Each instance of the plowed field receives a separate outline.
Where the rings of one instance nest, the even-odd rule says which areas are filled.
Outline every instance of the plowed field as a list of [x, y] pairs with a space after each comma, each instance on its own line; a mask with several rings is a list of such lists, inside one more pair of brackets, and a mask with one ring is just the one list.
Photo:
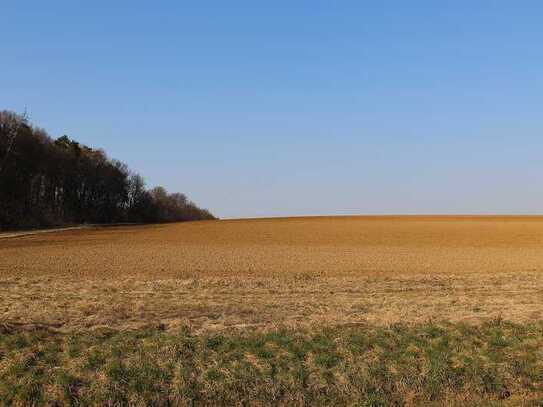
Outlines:
[[543, 217], [437, 217], [317, 217], [194, 222], [151, 226], [108, 227], [65, 231], [0, 240], [0, 324], [43, 326], [64, 330], [108, 327], [124, 329], [156, 324], [170, 330], [186, 325], [198, 331], [246, 328], [266, 329], [282, 326], [298, 327], [320, 325], [418, 323], [434, 320], [475, 322], [498, 318], [521, 322], [540, 318], [543, 310]]

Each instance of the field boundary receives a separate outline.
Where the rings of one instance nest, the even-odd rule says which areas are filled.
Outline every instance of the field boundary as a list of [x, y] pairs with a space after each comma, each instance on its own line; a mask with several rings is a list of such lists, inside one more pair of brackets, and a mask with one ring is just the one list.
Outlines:
[[92, 229], [112, 227], [135, 226], [154, 225], [154, 223], [147, 224], [139, 223], [130, 223], [118, 223], [96, 224], [87, 224], [75, 226], [70, 226], [54, 228], [13, 231], [0, 232], [0, 240], [5, 239], [11, 238], [15, 238], [38, 234], [60, 232], [73, 230]]
[[30, 230], [22, 231], [4, 232], [0, 232], [0, 240], [4, 239], [17, 238], [32, 235], [48, 233], [60, 232], [64, 231], [86, 229], [96, 227], [96, 225], [82, 225], [78, 226], [75, 226], [58, 228], [44, 229]]
[[133, 399], [145, 405], [186, 405], [209, 406], [256, 405], [270, 406], [391, 405], [541, 405], [543, 370], [537, 356], [543, 343], [543, 326], [541, 322], [517, 324], [503, 320], [494, 320], [474, 326], [459, 324], [429, 322], [415, 326], [396, 324], [384, 327], [333, 327], [304, 330], [281, 328], [267, 332], [254, 331], [198, 334], [187, 328], [172, 334], [153, 328], [119, 332], [106, 329], [61, 334], [39, 328], [28, 330], [15, 328], [0, 335], [0, 350], [3, 356], [1, 370], [0, 399], [7, 405], [128, 405]]

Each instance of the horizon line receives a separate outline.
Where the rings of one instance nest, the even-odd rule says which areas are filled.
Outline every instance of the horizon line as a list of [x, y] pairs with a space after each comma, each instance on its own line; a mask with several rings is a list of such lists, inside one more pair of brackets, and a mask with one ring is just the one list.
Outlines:
[[543, 218], [543, 213], [521, 214], [510, 213], [510, 214], [481, 213], [477, 214], [467, 214], [463, 213], [453, 214], [413, 214], [391, 213], [389, 214], [360, 214], [338, 215], [329, 214], [316, 215], [312, 214], [304, 215], [280, 215], [240, 217], [220, 217], [216, 220], [250, 220], [283, 219], [288, 219], [297, 218], [301, 219], [308, 218], [351, 218], [355, 217], [364, 218], [380, 218], [407, 217], [420, 218], [424, 217], [459, 218], [501, 218], [530, 218], [539, 217]]

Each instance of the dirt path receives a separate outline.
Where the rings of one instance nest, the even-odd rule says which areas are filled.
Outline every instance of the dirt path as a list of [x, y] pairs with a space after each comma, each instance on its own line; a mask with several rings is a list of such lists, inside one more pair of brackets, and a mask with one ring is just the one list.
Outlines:
[[83, 225], [79, 226], [59, 228], [46, 229], [32, 230], [21, 231], [7, 232], [0, 232], [0, 239], [4, 239], [22, 237], [32, 235], [48, 233], [59, 232], [73, 230], [85, 229], [93, 227], [92, 225]]

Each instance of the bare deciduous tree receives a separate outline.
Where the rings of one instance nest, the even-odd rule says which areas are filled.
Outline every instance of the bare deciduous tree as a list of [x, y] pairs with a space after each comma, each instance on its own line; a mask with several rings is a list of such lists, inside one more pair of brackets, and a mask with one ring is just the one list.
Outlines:
[[21, 115], [16, 114], [12, 112], [0, 112], [0, 135], [5, 135], [7, 142], [7, 147], [5, 151], [3, 159], [0, 162], [0, 175], [2, 172], [4, 164], [7, 160], [15, 142], [19, 131], [20, 127], [28, 124], [28, 115], [25, 107], [25, 112]]
[[142, 176], [131, 173], [125, 163], [108, 158], [105, 152], [84, 146], [65, 135], [55, 140], [51, 139], [45, 131], [29, 125], [26, 114], [20, 115], [10, 112], [0, 112], [0, 204], [0, 228], [28, 227], [58, 224], [92, 222], [160, 222], [205, 219], [212, 219], [213, 215], [193, 204], [182, 194], [170, 194], [160, 186], [147, 192]]

